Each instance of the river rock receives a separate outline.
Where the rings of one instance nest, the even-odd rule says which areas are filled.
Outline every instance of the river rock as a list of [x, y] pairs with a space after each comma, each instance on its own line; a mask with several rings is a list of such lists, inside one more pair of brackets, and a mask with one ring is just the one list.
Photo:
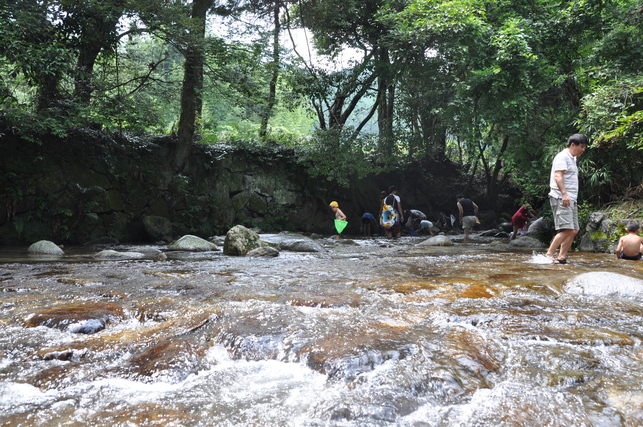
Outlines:
[[241, 225], [236, 225], [227, 232], [224, 244], [224, 254], [234, 256], [247, 255], [251, 250], [268, 245], [266, 242], [262, 242], [257, 233]]
[[121, 306], [113, 303], [99, 302], [88, 302], [80, 304], [68, 304], [44, 309], [32, 316], [26, 323], [26, 327], [46, 326], [52, 328], [67, 330], [74, 333], [92, 334], [103, 329], [109, 324], [126, 317]]
[[539, 240], [535, 238], [527, 236], [523, 236], [510, 241], [509, 245], [513, 247], [524, 248], [544, 248], [545, 244]]
[[299, 351], [299, 357], [306, 362], [308, 367], [323, 374], [328, 374], [336, 378], [351, 379], [362, 373], [370, 371], [390, 359], [403, 359], [412, 351], [410, 346], [400, 346], [399, 343], [407, 340], [408, 328], [381, 324], [377, 324], [365, 330], [358, 328], [351, 328], [346, 324], [341, 334], [332, 334], [322, 337], [318, 337], [312, 342], [302, 347]]
[[205, 347], [182, 339], [173, 338], [161, 342], [150, 347], [135, 355], [130, 359], [126, 370], [133, 374], [144, 382], [158, 382], [161, 378], [163, 382], [173, 383], [177, 383], [184, 380], [189, 375], [205, 368], [206, 364], [204, 360], [206, 351]]
[[167, 218], [161, 216], [149, 215], [145, 215], [142, 219], [144, 229], [148, 236], [154, 241], [161, 240], [168, 241], [172, 241], [172, 228], [171, 221]]
[[589, 215], [586, 230], [591, 231], [599, 229], [600, 226], [602, 221], [606, 218], [608, 214], [605, 212], [593, 212]]
[[95, 254], [93, 258], [102, 259], [137, 259], [144, 258], [145, 254], [138, 252], [126, 252], [111, 250], [104, 250]]
[[217, 251], [218, 249], [216, 245], [208, 241], [197, 236], [191, 235], [185, 235], [180, 238], [169, 245], [167, 249], [173, 251]]
[[549, 227], [544, 217], [540, 217], [535, 220], [531, 222], [528, 228], [528, 233], [533, 233], [544, 232], [548, 231]]
[[324, 250], [323, 246], [318, 242], [308, 237], [296, 233], [286, 232], [281, 232], [283, 233], [268, 235], [262, 235], [261, 239], [265, 242], [277, 245], [282, 250], [298, 252], [323, 252]]
[[419, 245], [434, 246], [453, 246], [453, 243], [451, 239], [444, 235], [438, 235], [430, 238], [419, 243], [417, 244]]
[[513, 227], [511, 223], [509, 222], [502, 222], [498, 227], [499, 231], [500, 230], [508, 233], [513, 231]]
[[275, 248], [267, 246], [256, 248], [247, 253], [248, 256], [259, 257], [275, 257], [279, 255], [279, 250]]
[[597, 248], [596, 247], [593, 240], [592, 239], [592, 235], [589, 231], [583, 235], [583, 236], [579, 245], [579, 250], [583, 252], [595, 252]]
[[353, 240], [352, 239], [344, 238], [339, 238], [341, 239], [336, 239], [335, 238], [334, 243], [339, 245], [354, 246], [359, 246], [359, 244]]
[[27, 250], [29, 253], [34, 254], [59, 255], [64, 255], [64, 251], [54, 243], [50, 241], [46, 240], [41, 240], [32, 244]]
[[569, 293], [579, 295], [622, 297], [639, 299], [643, 299], [643, 280], [616, 273], [606, 272], [587, 272], [579, 275], [567, 281], [564, 285], [564, 289]]

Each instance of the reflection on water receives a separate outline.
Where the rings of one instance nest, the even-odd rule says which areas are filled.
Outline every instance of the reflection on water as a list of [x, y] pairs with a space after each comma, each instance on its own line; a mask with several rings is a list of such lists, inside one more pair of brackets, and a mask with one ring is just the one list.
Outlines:
[[[218, 252], [193, 254], [169, 253], [165, 261], [151, 256], [136, 260], [95, 260], [86, 249], [66, 249], [67, 255], [53, 260], [27, 256], [24, 250], [0, 250], [0, 424], [8, 426], [54, 425], [253, 426], [615, 426], [643, 425], [642, 302], [634, 299], [571, 295], [564, 290], [564, 282], [582, 273], [604, 271], [643, 279], [643, 263], [617, 261], [609, 254], [573, 253], [567, 266], [554, 265], [542, 254], [506, 250], [505, 246], [479, 243], [449, 247], [423, 247], [411, 238], [394, 242], [372, 239], [348, 245], [326, 242], [328, 251], [316, 254], [283, 252], [276, 258], [227, 257]], [[142, 247], [124, 247], [119, 250], [136, 251]]]

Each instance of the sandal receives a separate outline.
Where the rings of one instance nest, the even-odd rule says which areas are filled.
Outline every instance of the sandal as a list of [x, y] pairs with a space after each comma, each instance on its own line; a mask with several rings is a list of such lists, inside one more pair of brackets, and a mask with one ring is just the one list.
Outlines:
[[567, 263], [567, 259], [565, 258], [561, 258], [559, 259], [553, 259], [552, 263], [553, 262], [555, 264], [565, 264]]

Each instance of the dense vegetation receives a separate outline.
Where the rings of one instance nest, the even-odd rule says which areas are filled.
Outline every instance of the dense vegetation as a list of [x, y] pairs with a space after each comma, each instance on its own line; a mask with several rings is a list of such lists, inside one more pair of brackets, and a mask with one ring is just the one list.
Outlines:
[[[82, 0], [4, 0], [0, 6], [0, 131], [39, 141], [45, 135], [65, 136], [71, 129], [82, 127], [137, 134], [176, 133], [179, 143], [173, 166], [180, 172], [194, 140], [215, 144], [219, 142], [294, 146], [318, 174], [346, 184], [374, 169], [430, 159], [448, 159], [460, 165], [471, 178], [486, 183], [486, 200], [493, 202], [507, 185], [518, 186], [526, 201], [541, 200], [546, 193], [550, 161], [570, 134], [583, 131], [593, 142], [581, 164], [584, 203], [601, 207], [639, 185], [643, 177], [643, 0], [300, 0], [294, 3], [287, 0]], [[305, 28], [317, 54], [311, 57], [307, 45], [288, 43]], [[348, 50], [351, 59], [340, 64], [336, 59]], [[310, 58], [327, 58], [328, 66]]]

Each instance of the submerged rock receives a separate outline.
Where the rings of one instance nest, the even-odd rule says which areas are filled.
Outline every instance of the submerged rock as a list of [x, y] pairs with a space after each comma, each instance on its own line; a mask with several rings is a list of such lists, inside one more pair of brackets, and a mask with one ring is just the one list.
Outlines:
[[63, 305], [45, 309], [37, 313], [26, 321], [26, 327], [46, 326], [47, 327], [65, 330], [75, 333], [91, 334], [99, 331], [105, 328], [109, 324], [125, 318], [125, 314], [121, 306], [113, 303], [93, 302], [73, 304]]
[[260, 257], [275, 257], [279, 255], [279, 251], [275, 248], [267, 246], [264, 247], [256, 248], [248, 252], [247, 256]]
[[567, 281], [564, 285], [564, 289], [571, 294], [597, 296], [622, 297], [643, 299], [643, 280], [638, 279], [620, 274], [608, 272], [589, 272], [577, 276]]
[[168, 250], [175, 251], [217, 251], [218, 249], [216, 245], [208, 241], [197, 236], [191, 235], [185, 235], [168, 245]]
[[146, 382], [163, 380], [164, 382], [177, 383], [185, 379], [189, 375], [205, 368], [207, 364], [204, 360], [206, 351], [205, 347], [182, 339], [172, 338], [154, 345], [133, 356], [130, 360], [126, 370], [140, 379]]
[[123, 252], [112, 250], [104, 250], [95, 254], [93, 258], [102, 259], [137, 259], [144, 258], [145, 254], [138, 252]]
[[32, 244], [27, 250], [29, 253], [34, 254], [59, 255], [64, 255], [64, 251], [58, 246], [54, 243], [50, 241], [46, 240], [41, 240], [37, 242]]
[[282, 250], [297, 252], [323, 252], [324, 250], [323, 246], [318, 242], [308, 237], [295, 233], [283, 232], [275, 235], [262, 235], [261, 239], [266, 242], [277, 245]]

